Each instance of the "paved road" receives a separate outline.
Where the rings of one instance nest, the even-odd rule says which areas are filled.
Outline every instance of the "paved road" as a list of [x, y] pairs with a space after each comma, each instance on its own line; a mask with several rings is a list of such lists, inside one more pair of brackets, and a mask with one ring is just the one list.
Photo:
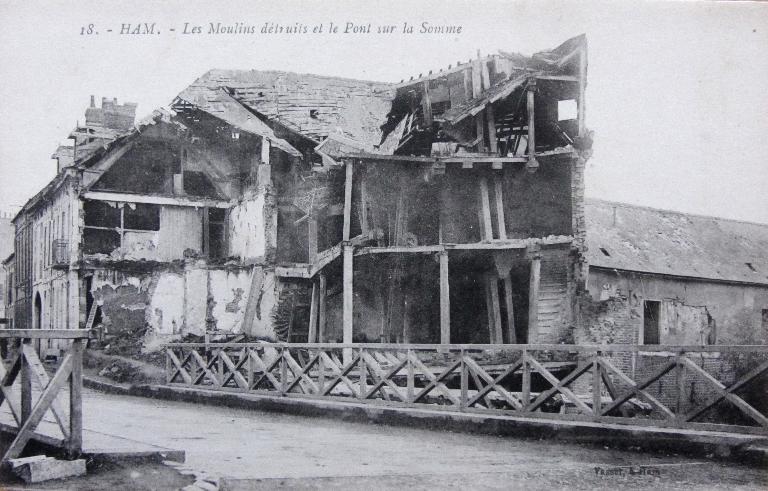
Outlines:
[[[607, 488], [631, 489], [651, 486], [666, 489], [765, 489], [768, 485], [768, 469], [758, 469], [675, 456], [659, 455], [577, 445], [344, 422], [330, 419], [314, 418], [103, 394], [86, 390], [84, 400], [84, 417], [87, 428], [167, 447], [183, 449], [187, 452], [186, 468], [221, 480], [227, 489], [318, 488], [377, 489], [409, 488], [418, 489], [450, 488], [529, 489], [584, 489]], [[647, 466], [638, 474], [630, 474], [630, 466]]]

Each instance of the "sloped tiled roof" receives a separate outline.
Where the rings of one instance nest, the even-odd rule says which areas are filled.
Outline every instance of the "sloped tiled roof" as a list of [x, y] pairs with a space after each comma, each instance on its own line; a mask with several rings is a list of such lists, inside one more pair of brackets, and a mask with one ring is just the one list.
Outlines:
[[591, 266], [670, 275], [693, 277], [718, 280], [768, 284], [768, 224], [753, 223], [714, 217], [687, 214], [620, 203], [588, 199], [585, 206], [587, 229], [588, 261]]
[[380, 144], [382, 134], [380, 126], [385, 123], [395, 92], [391, 84], [325, 76], [276, 71], [252, 71], [214, 69], [203, 75], [180, 94], [180, 98], [197, 105], [207, 112], [209, 104], [217, 104], [224, 88], [235, 99], [259, 114], [319, 143], [333, 133], [367, 145]]

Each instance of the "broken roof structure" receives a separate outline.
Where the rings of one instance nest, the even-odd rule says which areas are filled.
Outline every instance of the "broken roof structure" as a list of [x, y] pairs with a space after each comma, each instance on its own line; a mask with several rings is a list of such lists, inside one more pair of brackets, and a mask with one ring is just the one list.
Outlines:
[[593, 199], [587, 199], [585, 207], [587, 225], [588, 263], [595, 267], [664, 275], [732, 282], [754, 283], [768, 285], [768, 225], [678, 212]]

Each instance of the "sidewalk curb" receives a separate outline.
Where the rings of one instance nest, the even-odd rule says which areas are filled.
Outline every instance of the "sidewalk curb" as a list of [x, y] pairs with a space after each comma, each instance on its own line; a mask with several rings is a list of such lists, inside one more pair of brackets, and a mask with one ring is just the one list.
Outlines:
[[84, 386], [108, 393], [245, 409], [250, 409], [313, 417], [321, 417], [356, 422], [420, 428], [461, 433], [470, 433], [541, 440], [548, 439], [565, 442], [608, 446], [612, 448], [629, 448], [650, 451], [664, 451], [700, 457], [711, 457], [755, 465], [768, 465], [768, 438], [754, 435], [659, 428], [639, 426], [526, 418], [512, 418], [504, 416], [449, 412], [437, 410], [365, 405], [349, 402], [291, 398], [156, 385], [128, 385], [111, 383], [84, 377]]

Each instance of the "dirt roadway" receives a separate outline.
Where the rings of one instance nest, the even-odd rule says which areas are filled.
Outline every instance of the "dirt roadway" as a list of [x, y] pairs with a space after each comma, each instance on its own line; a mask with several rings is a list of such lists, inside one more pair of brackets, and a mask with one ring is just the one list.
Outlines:
[[156, 445], [186, 450], [187, 462], [181, 468], [219, 481], [224, 489], [325, 488], [358, 489], [427, 489], [444, 488], [467, 489], [631, 489], [647, 488], [680, 489], [767, 489], [768, 470], [687, 458], [567, 444], [354, 423], [322, 418], [310, 418], [280, 414], [104, 394], [86, 389], [84, 396], [84, 422], [89, 429], [118, 435]]

